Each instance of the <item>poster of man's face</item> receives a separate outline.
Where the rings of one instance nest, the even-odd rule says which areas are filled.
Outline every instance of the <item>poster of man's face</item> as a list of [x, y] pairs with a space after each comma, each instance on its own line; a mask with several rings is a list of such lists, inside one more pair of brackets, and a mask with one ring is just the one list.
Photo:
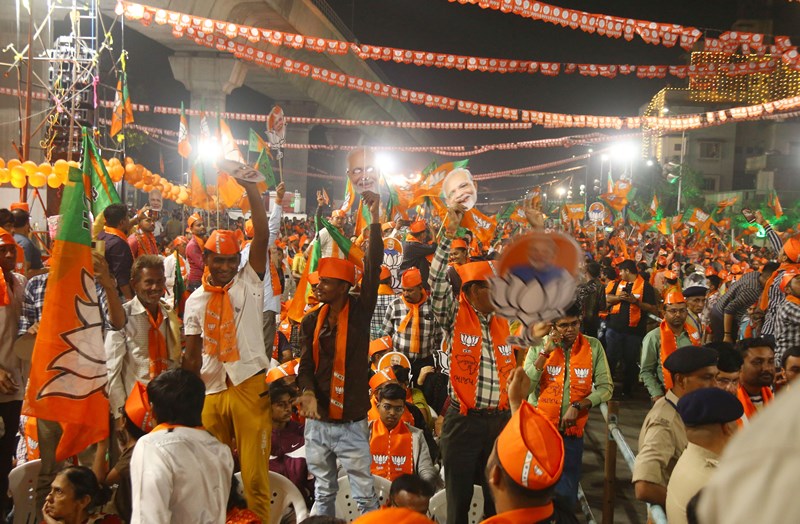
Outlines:
[[282, 146], [285, 142], [286, 129], [284, 111], [278, 106], [274, 106], [267, 118], [267, 134], [270, 145], [275, 148]]
[[356, 193], [361, 194], [366, 191], [379, 193], [379, 188], [380, 172], [376, 165], [374, 156], [372, 152], [365, 149], [358, 149], [351, 152], [348, 156], [347, 174]]
[[148, 196], [149, 206], [152, 211], [160, 212], [163, 207], [163, 202], [162, 193], [158, 189], [154, 189], [150, 191]]
[[447, 174], [443, 182], [442, 191], [445, 202], [449, 208], [456, 204], [460, 204], [468, 210], [474, 207], [478, 198], [476, 186], [469, 171], [463, 168], [459, 168], [451, 171]]

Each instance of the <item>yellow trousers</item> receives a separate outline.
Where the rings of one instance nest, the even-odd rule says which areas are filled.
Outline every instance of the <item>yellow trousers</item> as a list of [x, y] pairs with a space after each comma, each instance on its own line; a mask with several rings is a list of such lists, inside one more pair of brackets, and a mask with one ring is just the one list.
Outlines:
[[228, 379], [226, 391], [206, 396], [202, 416], [203, 426], [221, 442], [238, 450], [245, 495], [249, 509], [257, 514], [265, 523], [269, 523], [269, 515], [271, 494], [269, 484], [269, 462], [271, 439], [271, 409], [269, 396], [258, 396], [268, 390], [263, 372], [254, 376], [234, 387]]

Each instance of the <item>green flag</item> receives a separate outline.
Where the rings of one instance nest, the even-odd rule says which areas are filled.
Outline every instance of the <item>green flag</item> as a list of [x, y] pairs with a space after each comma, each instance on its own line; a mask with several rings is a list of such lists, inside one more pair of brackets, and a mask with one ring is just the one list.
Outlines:
[[256, 162], [255, 167], [263, 176], [268, 187], [272, 188], [277, 186], [273, 170], [272, 169], [269, 156], [266, 152], [266, 149], [262, 149]]
[[363, 268], [363, 252], [356, 246], [343, 234], [335, 227], [323, 217], [317, 217], [317, 230], [320, 231], [320, 225], [326, 229], [334, 242], [338, 245], [339, 249], [345, 254], [347, 259], [354, 263], [358, 268]]
[[92, 214], [96, 217], [109, 205], [115, 203], [120, 203], [121, 200], [105, 167], [100, 157], [97, 149], [86, 128], [82, 128], [83, 140], [83, 153], [82, 170], [84, 177], [84, 186], [91, 189], [91, 202]]
[[174, 255], [176, 259], [175, 270], [175, 279], [173, 287], [173, 295], [174, 299], [173, 306], [175, 311], [179, 311], [180, 306], [182, 302], [183, 296], [186, 291], [186, 288], [184, 280], [182, 276], [179, 253], [175, 250]]
[[267, 145], [261, 137], [257, 134], [258, 133], [251, 128], [249, 130], [249, 137], [248, 150], [251, 152], [258, 152], [263, 149], [267, 148]]

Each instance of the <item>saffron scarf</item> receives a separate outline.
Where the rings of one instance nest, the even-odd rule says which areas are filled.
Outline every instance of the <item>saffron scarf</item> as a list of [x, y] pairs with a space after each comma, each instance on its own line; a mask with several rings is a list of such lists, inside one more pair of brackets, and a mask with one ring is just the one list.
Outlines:
[[402, 294], [401, 299], [408, 309], [408, 312], [399, 325], [399, 332], [405, 332], [410, 322], [411, 325], [410, 342], [410, 354], [419, 354], [421, 334], [420, 327], [420, 309], [427, 299], [427, 293], [423, 288], [421, 300], [418, 303], [414, 304], [408, 302]]
[[105, 225], [103, 229], [105, 233], [113, 235], [121, 239], [127, 244], [128, 239], [127, 235], [119, 229]]
[[155, 320], [149, 310], [145, 309], [146, 314], [150, 325], [148, 336], [149, 368], [150, 379], [152, 380], [166, 370], [168, 366], [168, 358], [166, 338], [161, 332], [160, 327], [164, 320], [164, 314], [158, 306], [158, 313]]
[[230, 300], [229, 290], [235, 280], [230, 281], [226, 286], [215, 286], [210, 283], [210, 274], [206, 273], [203, 277], [202, 283], [204, 290], [210, 294], [205, 313], [203, 335], [204, 351], [207, 355], [217, 358], [222, 362], [234, 362], [240, 359], [237, 342], [236, 329], [233, 306]]
[[404, 474], [412, 474], [414, 470], [412, 435], [408, 427], [404, 422], [400, 421], [394, 429], [389, 430], [379, 418], [373, 422], [370, 443], [370, 452], [372, 456], [371, 469], [372, 474], [379, 476], [391, 481]]
[[270, 273], [272, 292], [273, 297], [282, 295], [282, 289], [279, 277], [276, 266], [272, 262], [270, 259], [268, 262]]
[[158, 254], [158, 248], [156, 240], [152, 233], [141, 233], [143, 234], [136, 233], [136, 237], [138, 245], [138, 255], [140, 256], [144, 254], [150, 255], [154, 255]]
[[[0, 270], [0, 307], [7, 306], [11, 304], [11, 290], [9, 284], [6, 279], [5, 271]], [[13, 275], [12, 277], [11, 287], [13, 287]]]
[[800, 264], [788, 263], [783, 263], [768, 279], [761, 294], [759, 301], [759, 309], [763, 311], [767, 311], [769, 304], [769, 292], [775, 280], [779, 274], [783, 274], [787, 271], [800, 271]]
[[[483, 340], [481, 324], [475, 311], [462, 291], [459, 298], [459, 306], [454, 325], [451, 355], [451, 385], [460, 405], [460, 413], [465, 416], [470, 409], [475, 409], [477, 384], [483, 349]], [[506, 342], [510, 334], [509, 322], [493, 314], [490, 323], [491, 342], [495, 363], [499, 378], [499, 400], [498, 409], [508, 409], [507, 377], [515, 365], [512, 346]]]
[[[637, 306], [630, 304], [629, 311], [629, 327], [636, 327], [641, 319], [641, 309]], [[638, 275], [632, 286], [631, 294], [635, 297], [641, 299], [644, 292], [644, 279]], [[616, 284], [616, 290], [613, 294], [620, 297], [628, 284], [623, 285], [623, 281], [615, 281], [609, 283], [606, 290], [606, 294], [611, 294]], [[611, 309], [611, 314], [617, 314], [620, 312], [622, 303], [621, 302], [614, 305]]]
[[[662, 321], [659, 326], [660, 334], [660, 352], [659, 359], [662, 370], [665, 391], [672, 389], [673, 384], [671, 375], [664, 366], [665, 359], [677, 349], [677, 337], [669, 327], [666, 321]], [[692, 345], [697, 346], [701, 344], [699, 332], [688, 322], [684, 324], [684, 328], [691, 341]]]
[[[537, 408], [558, 428], [561, 421], [565, 379], [566, 356], [564, 350], [559, 346], [548, 357], [541, 377]], [[579, 333], [570, 350], [569, 365], [570, 382], [569, 387], [569, 402], [573, 403], [584, 399], [591, 393], [593, 380], [593, 358], [591, 346], [586, 338]], [[583, 435], [584, 428], [588, 418], [588, 410], [580, 413], [574, 426], [568, 428], [563, 432], [567, 435], [579, 437]]]
[[[743, 417], [738, 420], [737, 423], [741, 428], [753, 415], [755, 415], [758, 410], [751, 400], [749, 395], [742, 385], [739, 385], [737, 392], [737, 396], [743, 407], [744, 411]], [[763, 387], [761, 392], [762, 396], [762, 407], [767, 405], [773, 398], [773, 391], [768, 387]]]
[[[345, 380], [348, 323], [349, 317], [349, 298], [337, 317], [333, 367], [331, 379], [330, 392], [329, 419], [340, 420], [343, 416], [343, 408]], [[320, 308], [314, 333], [313, 350], [315, 369], [319, 367], [320, 333], [330, 309], [329, 304], [325, 304]]]

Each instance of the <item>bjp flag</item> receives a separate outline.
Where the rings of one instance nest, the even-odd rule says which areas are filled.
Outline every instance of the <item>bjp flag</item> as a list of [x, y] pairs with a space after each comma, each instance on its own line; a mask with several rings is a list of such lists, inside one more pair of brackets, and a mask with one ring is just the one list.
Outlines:
[[26, 390], [23, 414], [60, 423], [63, 433], [56, 450], [56, 461], [62, 461], [79, 453], [92, 444], [106, 438], [109, 434], [106, 359], [102, 330], [103, 326], [94, 278], [91, 241], [90, 203], [84, 190], [84, 175], [79, 169], [71, 168], [60, 208], [61, 222], [54, 244], [40, 325], [33, 352], [29, 382]]

